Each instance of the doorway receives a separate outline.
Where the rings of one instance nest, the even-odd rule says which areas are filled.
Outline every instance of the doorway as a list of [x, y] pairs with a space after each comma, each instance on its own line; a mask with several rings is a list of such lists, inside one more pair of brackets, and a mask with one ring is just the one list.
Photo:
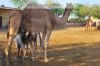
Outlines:
[[0, 30], [2, 27], [2, 16], [0, 16]]

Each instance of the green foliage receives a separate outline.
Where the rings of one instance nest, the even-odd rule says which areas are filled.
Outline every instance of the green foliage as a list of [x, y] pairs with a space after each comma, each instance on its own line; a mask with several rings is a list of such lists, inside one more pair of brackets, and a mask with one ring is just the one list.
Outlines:
[[64, 13], [64, 9], [62, 8], [53, 8], [51, 11], [58, 16], [62, 15]]
[[75, 4], [74, 7], [73, 13], [75, 16], [79, 16], [80, 14], [79, 15], [80, 8], [84, 5], [82, 4]]
[[95, 17], [100, 19], [100, 5], [93, 5], [91, 9], [91, 15]]
[[[74, 4], [74, 8], [71, 14], [75, 15], [73, 16], [77, 18], [71, 19], [73, 20], [80, 21], [78, 22], [83, 21], [85, 20], [85, 17], [90, 16], [97, 17], [95, 18], [100, 18], [100, 5], [94, 5], [90, 6], [81, 4], [77, 3], [79, 4]], [[45, 0], [47, 1], [47, 5], [51, 7], [49, 8], [52, 8], [52, 10], [50, 10], [58, 16], [63, 14], [64, 10], [65, 9], [61, 8], [61, 4], [57, 2], [55, 2], [52, 0]], [[30, 1], [34, 2], [32, 3], [37, 3], [37, 0], [10, 0], [16, 7], [20, 7], [21, 8], [22, 7]]]
[[53, 2], [52, 0], [47, 0], [47, 5], [51, 8], [51, 12], [52, 12], [57, 16], [62, 15], [64, 11], [64, 10], [65, 9], [61, 8], [61, 4], [57, 2]]
[[82, 17], [84, 17], [90, 15], [90, 8], [89, 7], [84, 5], [84, 6], [81, 7], [79, 11], [79, 15]]
[[61, 4], [57, 2], [55, 2], [51, 0], [46, 0], [47, 7], [48, 6], [51, 8], [57, 8], [61, 7]]
[[57, 8], [61, 7], [61, 4], [57, 2], [53, 2], [52, 5], [53, 8]]
[[15, 6], [20, 8], [25, 6], [25, 5], [31, 1], [31, 2], [36, 3], [36, 0], [10, 0]]
[[86, 22], [86, 19], [82, 18], [80, 20], [82, 21], [79, 21], [79, 18], [70, 18], [69, 21], [74, 22]]
[[74, 9], [72, 13], [73, 13], [76, 18], [77, 16], [79, 20], [77, 21], [84, 21], [85, 19], [85, 17], [90, 16], [97, 17], [95, 18], [100, 18], [100, 5], [94, 5], [90, 6], [81, 4], [75, 4], [74, 7]]
[[28, 0], [11, 0], [12, 3], [17, 7], [23, 7], [25, 4], [25, 2], [26, 4]]
[[81, 20], [83, 17], [80, 13], [81, 8], [85, 5], [82, 4], [75, 4], [74, 7], [74, 9], [72, 13], [74, 14], [74, 16], [78, 17], [78, 21], [82, 21]]
[[47, 4], [50, 8], [52, 5], [52, 0], [47, 0]]

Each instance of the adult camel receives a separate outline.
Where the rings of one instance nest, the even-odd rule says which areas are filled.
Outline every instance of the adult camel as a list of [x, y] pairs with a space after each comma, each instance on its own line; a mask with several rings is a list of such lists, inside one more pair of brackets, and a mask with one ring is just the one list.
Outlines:
[[85, 26], [85, 30], [89, 30], [89, 32], [92, 28], [92, 22], [91, 17], [90, 15], [87, 21]]
[[[10, 39], [8, 38], [12, 35], [8, 33], [11, 31], [8, 31], [12, 28], [10, 27], [13, 23], [13, 27], [16, 27], [17, 28], [18, 32], [17, 30], [16, 34], [20, 34], [18, 33], [22, 34], [21, 39], [23, 39], [19, 41], [22, 41], [24, 44], [25, 42], [25, 44], [28, 50], [28, 46], [30, 43], [31, 47], [32, 61], [34, 58], [33, 59], [34, 56], [33, 51], [34, 53], [34, 49], [36, 49], [37, 45], [37, 34], [39, 38], [40, 47], [41, 45], [40, 41], [41, 43], [41, 38], [40, 33], [34, 33], [36, 32], [33, 33], [25, 30], [22, 26], [19, 26], [19, 23], [16, 21], [11, 21], [12, 19], [17, 17], [19, 16], [20, 13], [21, 15], [21, 11], [12, 11], [11, 15], [10, 13], [10, 18], [8, 22], [8, 28], [7, 35], [7, 39]], [[16, 48], [18, 49], [17, 53], [18, 57], [22, 55], [20, 52], [20, 49], [19, 51], [20, 48]], [[26, 53], [24, 48], [24, 54], [23, 52], [24, 56], [23, 54], [24, 57]], [[26, 33], [27, 31], [29, 33], [27, 36], [25, 35]], [[10, 57], [9, 59], [11, 60]], [[15, 20], [16, 19], [14, 19], [14, 20]], [[17, 25], [18, 26], [16, 26], [16, 25]], [[18, 28], [19, 28], [19, 29], [18, 30]], [[22, 36], [23, 36], [23, 37], [22, 38]], [[18, 38], [18, 40], [19, 40], [19, 39]], [[33, 45], [33, 43], [34, 43], [34, 44]], [[18, 46], [19, 46], [19, 45], [18, 44]]]
[[45, 50], [44, 57], [44, 61], [47, 62], [48, 62], [47, 55], [47, 48], [48, 42], [50, 38], [52, 31], [57, 23], [58, 24], [65, 22], [66, 21], [67, 21], [70, 14], [73, 8], [72, 4], [70, 3], [69, 5], [68, 3], [64, 13], [64, 16], [61, 18], [56, 17], [52, 12], [51, 14], [51, 11], [47, 9], [37, 8], [33, 9], [29, 8], [31, 9], [25, 9], [21, 11], [17, 11], [15, 15], [10, 19], [11, 24], [10, 25], [9, 34], [10, 36], [8, 40], [7, 46], [5, 50], [6, 56], [7, 54], [9, 57], [9, 52], [11, 47], [13, 38], [15, 37], [17, 33], [20, 26], [27, 30], [27, 31], [32, 32], [41, 32], [42, 36], [41, 41], [42, 46]]

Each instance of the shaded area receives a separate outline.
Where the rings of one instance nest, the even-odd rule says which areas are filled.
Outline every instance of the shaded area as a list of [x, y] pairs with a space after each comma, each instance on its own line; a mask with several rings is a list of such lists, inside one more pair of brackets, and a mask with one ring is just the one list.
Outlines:
[[23, 62], [19, 63], [12, 63], [12, 65], [10, 66], [30, 66], [28, 65], [33, 66], [100, 66], [100, 42], [92, 42], [94, 43], [89, 44], [91, 43], [79, 43], [65, 44], [55, 45], [51, 46], [50, 44], [50, 47], [48, 49], [48, 57], [49, 61], [48, 63], [44, 63], [43, 56], [43, 54], [40, 55], [42, 56], [38, 58], [33, 61], [31, 61], [31, 59], [29, 57], [25, 58], [25, 60]]
[[[38, 53], [42, 57], [37, 58], [33, 61], [32, 62], [30, 57], [27, 57], [26, 57], [24, 61], [20, 63], [17, 63], [16, 60], [15, 56], [16, 54], [16, 47], [13, 47], [12, 50], [15, 50], [13, 52], [15, 60], [14, 59], [15, 63], [14, 61], [11, 66], [100, 66], [100, 36], [99, 38], [100, 34], [100, 31], [90, 30], [92, 31], [86, 31], [85, 32], [84, 27], [73, 27], [75, 28], [71, 27], [73, 28], [64, 28], [61, 30], [53, 31], [52, 36], [51, 34], [51, 38], [49, 42], [50, 45], [48, 49], [48, 57], [49, 61], [48, 63], [44, 63], [43, 53]], [[6, 36], [6, 32], [1, 32], [0, 35], [0, 49], [4, 49], [6, 45], [7, 41]], [[30, 54], [28, 55], [30, 56]]]

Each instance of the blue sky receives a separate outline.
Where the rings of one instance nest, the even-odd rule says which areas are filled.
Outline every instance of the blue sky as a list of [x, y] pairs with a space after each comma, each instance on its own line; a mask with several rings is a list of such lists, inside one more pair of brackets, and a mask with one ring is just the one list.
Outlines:
[[[96, 4], [100, 4], [100, 0], [54, 0], [54, 2], [58, 2], [63, 6], [67, 5], [65, 4], [67, 3], [71, 3], [69, 2], [76, 3], [80, 3], [89, 5]], [[7, 7], [14, 7], [13, 3], [11, 2], [9, 1], [11, 0], [0, 0], [0, 5], [5, 5]], [[37, 0], [38, 2], [44, 4], [46, 1], [47, 0]]]

